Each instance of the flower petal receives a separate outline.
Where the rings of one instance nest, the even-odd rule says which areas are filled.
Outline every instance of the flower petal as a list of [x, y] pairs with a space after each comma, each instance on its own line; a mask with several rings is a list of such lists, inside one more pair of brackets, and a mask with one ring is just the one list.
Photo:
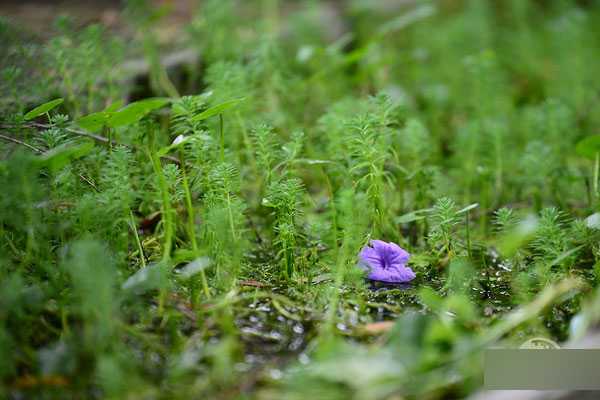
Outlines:
[[385, 282], [396, 283], [408, 282], [415, 278], [415, 273], [406, 264], [410, 256], [410, 254], [393, 242], [387, 242], [380, 240], [371, 240], [368, 245], [364, 247], [359, 254], [360, 261], [358, 266], [368, 272], [368, 279]]
[[387, 250], [388, 246], [388, 243], [384, 241], [380, 240], [370, 240], [369, 245], [370, 243], [370, 246], [380, 253]]
[[375, 249], [368, 246], [365, 246], [361, 251], [359, 255], [362, 262], [372, 269], [383, 268], [383, 259]]
[[398, 268], [380, 269], [373, 269], [368, 273], [368, 278], [372, 280], [385, 282], [392, 283], [403, 283], [408, 282], [414, 279], [416, 275], [411, 268], [402, 266]]
[[410, 254], [395, 243], [389, 241], [388, 246], [389, 261], [392, 263], [406, 263], [410, 257]]

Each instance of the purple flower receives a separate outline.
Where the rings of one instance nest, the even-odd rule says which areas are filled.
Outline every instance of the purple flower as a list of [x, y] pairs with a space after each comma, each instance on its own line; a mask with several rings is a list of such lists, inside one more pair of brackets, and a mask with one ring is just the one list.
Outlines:
[[415, 274], [412, 269], [406, 266], [409, 258], [410, 254], [393, 242], [386, 242], [379, 240], [371, 240], [368, 246], [364, 247], [359, 254], [360, 260], [359, 266], [368, 271], [368, 279], [378, 281], [397, 283], [408, 282], [415, 278]]

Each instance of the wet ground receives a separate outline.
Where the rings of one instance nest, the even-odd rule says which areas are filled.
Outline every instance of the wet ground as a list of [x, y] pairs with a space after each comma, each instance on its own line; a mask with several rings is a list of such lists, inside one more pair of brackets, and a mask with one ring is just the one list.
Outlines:
[[[235, 323], [240, 333], [245, 355], [244, 362], [237, 366], [242, 370], [260, 370], [263, 366], [270, 370], [290, 361], [305, 363], [309, 360], [306, 350], [310, 345], [311, 339], [315, 337], [322, 315], [305, 311], [301, 298], [283, 305], [268, 298], [237, 305]], [[338, 333], [353, 340], [364, 341], [371, 341], [372, 334], [389, 329], [389, 323], [405, 312], [410, 311], [424, 313], [430, 312], [420, 300], [418, 294], [420, 288], [425, 285], [430, 286], [444, 297], [446, 292], [444, 285], [445, 279], [428, 279], [412, 284], [393, 285], [367, 281], [367, 290], [363, 296], [358, 296], [349, 288], [342, 288], [341, 299], [336, 328]], [[487, 325], [514, 309], [513, 289], [510, 284], [513, 272], [511, 265], [503, 261], [492, 248], [483, 253], [486, 267], [479, 270], [467, 294], [476, 306], [483, 325]], [[577, 308], [577, 299], [571, 299], [553, 307], [540, 317], [540, 322], [556, 340], [565, 340], [569, 321]], [[370, 334], [365, 335], [365, 327], [373, 328]], [[332, 284], [329, 280], [319, 284]]]

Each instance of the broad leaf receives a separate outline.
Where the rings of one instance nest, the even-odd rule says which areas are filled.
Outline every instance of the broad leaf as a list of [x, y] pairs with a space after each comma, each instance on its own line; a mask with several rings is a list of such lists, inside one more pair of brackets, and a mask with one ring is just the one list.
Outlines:
[[124, 103], [123, 100], [117, 100], [106, 107], [104, 111], [107, 112], [114, 112], [116, 111], [123, 106]]
[[132, 124], [138, 121], [151, 112], [164, 106], [171, 101], [167, 98], [151, 98], [131, 103], [112, 115], [107, 124], [108, 126], [113, 128]]
[[24, 119], [29, 120], [33, 119], [41, 115], [46, 113], [60, 104], [64, 101], [61, 97], [56, 99], [52, 100], [36, 107], [24, 115]]
[[201, 121], [209, 118], [213, 116], [221, 113], [228, 109], [233, 107], [244, 100], [246, 98], [238, 98], [240, 99], [235, 99], [227, 101], [212, 107], [191, 118], [192, 121], [195, 122]]
[[94, 132], [100, 130], [102, 127], [107, 125], [113, 113], [104, 111], [93, 113], [80, 118], [76, 121], [77, 125], [89, 131]]
[[589, 136], [583, 139], [577, 143], [575, 149], [577, 154], [584, 157], [591, 159], [595, 159], [596, 155], [600, 153], [600, 135], [592, 135], [594, 136]]

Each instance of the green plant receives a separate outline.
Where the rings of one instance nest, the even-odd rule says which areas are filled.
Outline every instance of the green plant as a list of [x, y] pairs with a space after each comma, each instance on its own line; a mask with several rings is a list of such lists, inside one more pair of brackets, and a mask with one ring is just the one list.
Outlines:
[[263, 205], [274, 209], [275, 220], [274, 225], [275, 243], [278, 248], [278, 256], [281, 260], [281, 277], [289, 281], [295, 274], [295, 257], [298, 240], [301, 235], [298, 228], [298, 218], [301, 214], [300, 199], [304, 189], [300, 180], [296, 178], [284, 178], [277, 181], [272, 182], [267, 190], [267, 194], [263, 201]]
[[[77, 23], [79, 18], [60, 17], [53, 27], [0, 18], [0, 287], [0, 398], [349, 398], [466, 398], [481, 387], [481, 352], [488, 345], [519, 346], [526, 338], [543, 336], [558, 342], [584, 337], [594, 323], [600, 272], [598, 189], [600, 169], [599, 111], [597, 89], [600, 10], [596, 1], [549, 2], [459, 0], [451, 2], [336, 2], [265, 0], [257, 4], [236, 0], [202, 2], [199, 8], [181, 12], [186, 2], [167, 2], [155, 7], [147, 0], [131, 0], [111, 28]], [[402, 264], [412, 272], [409, 283], [390, 283], [380, 269]], [[190, 24], [178, 21], [190, 13]]]

